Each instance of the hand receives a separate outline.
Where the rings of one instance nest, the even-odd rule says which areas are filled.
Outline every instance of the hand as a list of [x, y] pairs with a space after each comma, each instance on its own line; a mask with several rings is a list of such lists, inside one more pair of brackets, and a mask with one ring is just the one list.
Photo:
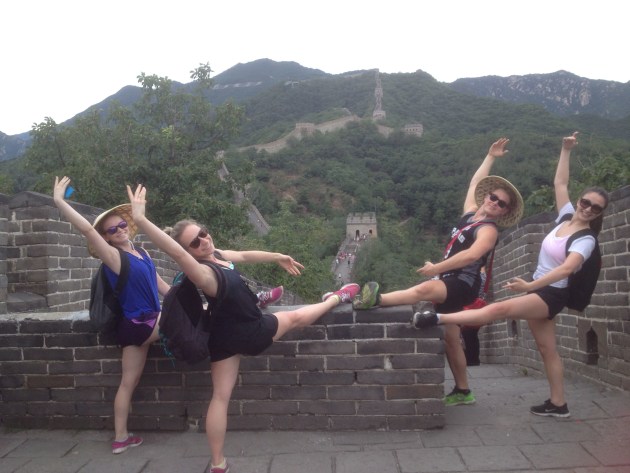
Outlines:
[[145, 217], [146, 197], [146, 188], [139, 183], [135, 192], [132, 192], [131, 187], [128, 185], [126, 186], [128, 195], [132, 208], [132, 216], [135, 222], [137, 223]]
[[575, 146], [578, 144], [577, 137], [579, 133], [580, 132], [576, 131], [569, 137], [564, 137], [563, 139], [562, 148], [566, 150], [570, 150]]
[[435, 276], [439, 274], [439, 272], [436, 267], [437, 266], [429, 261], [425, 261], [425, 263], [423, 267], [419, 268], [416, 272], [422, 275], [427, 277], [431, 277]]
[[65, 201], [65, 194], [68, 186], [69, 186], [71, 179], [65, 175], [61, 180], [56, 176], [55, 181], [53, 193], [53, 197], [55, 202], [61, 202]]
[[512, 280], [506, 283], [503, 287], [511, 290], [515, 292], [528, 292], [530, 284], [524, 280], [520, 278], [513, 278]]
[[491, 145], [489, 149], [488, 154], [495, 157], [502, 157], [510, 151], [505, 148], [510, 140], [504, 137], [498, 140]]
[[286, 255], [282, 255], [280, 259], [276, 262], [290, 274], [294, 276], [298, 276], [301, 274], [300, 269], [304, 269], [303, 265], [296, 261], [290, 256]]

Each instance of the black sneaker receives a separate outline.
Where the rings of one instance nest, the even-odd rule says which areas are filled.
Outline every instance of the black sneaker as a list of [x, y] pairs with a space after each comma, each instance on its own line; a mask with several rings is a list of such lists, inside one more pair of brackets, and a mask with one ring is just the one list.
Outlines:
[[438, 321], [438, 317], [433, 309], [428, 309], [413, 314], [411, 324], [416, 328], [425, 328], [437, 325]]
[[548, 399], [541, 405], [531, 407], [530, 410], [531, 413], [536, 415], [543, 416], [561, 417], [563, 418], [570, 417], [570, 413], [568, 409], [567, 403], [561, 406], [556, 406]]

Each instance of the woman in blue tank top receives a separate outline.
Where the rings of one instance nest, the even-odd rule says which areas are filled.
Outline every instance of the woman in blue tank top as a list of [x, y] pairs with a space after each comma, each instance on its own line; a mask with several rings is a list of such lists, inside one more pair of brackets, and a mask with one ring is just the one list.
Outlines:
[[117, 341], [122, 348], [122, 376], [114, 402], [114, 414], [115, 436], [112, 446], [112, 452], [116, 454], [124, 452], [128, 448], [142, 444], [143, 439], [128, 432], [127, 425], [132, 396], [142, 374], [150, 344], [160, 338], [157, 332], [160, 307], [158, 292], [164, 296], [170, 287], [157, 273], [152, 260], [144, 250], [135, 247], [132, 242], [137, 230], [131, 215], [131, 206], [127, 204], [120, 205], [104, 212], [97, 217], [92, 225], [65, 200], [66, 192], [70, 183], [68, 176], [61, 179], [56, 177], [54, 191], [54, 202], [66, 219], [87, 238], [89, 254], [103, 262], [107, 279], [114, 288], [121, 270], [121, 255], [118, 249], [122, 250], [129, 261], [129, 272], [127, 282], [118, 297], [125, 316], [117, 323], [116, 336]]

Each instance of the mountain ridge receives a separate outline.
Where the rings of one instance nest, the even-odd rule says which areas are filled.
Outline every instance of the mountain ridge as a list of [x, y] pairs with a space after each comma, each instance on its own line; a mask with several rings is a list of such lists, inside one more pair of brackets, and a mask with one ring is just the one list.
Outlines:
[[[630, 116], [630, 82], [625, 84], [617, 82], [584, 78], [563, 70], [554, 73], [504, 77], [496, 76], [486, 76], [478, 78], [462, 78], [450, 83], [439, 83], [429, 74], [419, 70], [415, 74], [424, 74], [439, 85], [459, 93], [471, 96], [499, 100], [507, 103], [539, 105], [557, 116], [592, 115], [608, 120], [617, 120]], [[240, 63], [213, 77], [214, 86], [207, 96], [208, 100], [217, 105], [229, 100], [242, 103], [252, 100], [280, 84], [287, 87], [316, 79], [331, 80], [362, 75], [377, 71], [372, 69], [335, 74], [330, 74], [320, 70], [303, 67], [299, 63], [291, 61], [277, 62], [266, 58], [246, 63]], [[110, 96], [62, 123], [70, 123], [79, 116], [95, 109], [105, 112], [114, 100], [125, 106], [131, 105], [141, 96], [141, 87], [128, 85]], [[29, 131], [14, 136], [0, 132], [0, 161], [10, 160], [21, 155], [28, 146], [30, 139]], [[193, 82], [185, 84], [173, 81], [173, 87], [187, 89], [193, 86]], [[389, 76], [405, 76], [409, 73], [389, 74]]]

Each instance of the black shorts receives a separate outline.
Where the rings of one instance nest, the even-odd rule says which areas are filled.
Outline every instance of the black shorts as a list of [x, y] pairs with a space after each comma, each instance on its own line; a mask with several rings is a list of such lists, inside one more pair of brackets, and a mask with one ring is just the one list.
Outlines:
[[569, 293], [568, 288], [559, 288], [551, 286], [547, 286], [529, 293], [538, 295], [548, 307], [548, 319], [551, 320], [565, 307], [568, 301]]
[[436, 312], [441, 313], [451, 313], [463, 310], [463, 307], [473, 302], [477, 297], [479, 292], [479, 288], [474, 288], [464, 281], [461, 280], [456, 277], [448, 277], [441, 279], [446, 286], [447, 292], [445, 302], [436, 304]]
[[252, 356], [259, 354], [272, 345], [274, 337], [278, 329], [278, 320], [275, 315], [267, 313], [263, 313], [261, 318], [251, 330], [238, 330], [230, 336], [230, 335], [212, 332], [209, 346], [210, 350], [210, 358], [212, 362], [220, 361], [231, 357], [238, 354]]

